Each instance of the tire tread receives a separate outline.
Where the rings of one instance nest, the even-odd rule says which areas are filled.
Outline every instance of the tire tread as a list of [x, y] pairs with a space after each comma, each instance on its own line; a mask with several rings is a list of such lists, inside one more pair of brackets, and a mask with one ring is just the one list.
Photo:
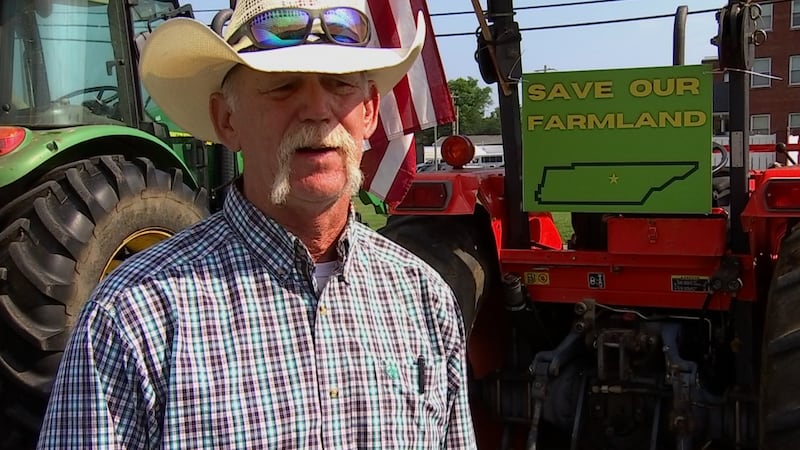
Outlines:
[[797, 382], [800, 377], [800, 302], [797, 298], [800, 294], [800, 224], [788, 230], [779, 250], [779, 255], [768, 296], [764, 325], [764, 347], [761, 374], [760, 417], [761, 450], [778, 450], [793, 448], [800, 448], [800, 386]]
[[[26, 411], [28, 416], [40, 421], [61, 356], [71, 331], [71, 324], [86, 298], [76, 293], [86, 290], [87, 283], [95, 284], [91, 277], [80, 272], [81, 261], [92, 261], [90, 249], [104, 238], [96, 233], [97, 224], [123, 223], [108, 221], [111, 216], [124, 217], [118, 207], [124, 199], [128, 208], [140, 199], [157, 203], [164, 197], [186, 209], [180, 215], [160, 207], [159, 220], [179, 226], [187, 226], [190, 216], [194, 221], [208, 214], [208, 205], [197, 201], [206, 195], [204, 189], [195, 190], [183, 183], [183, 173], [177, 169], [170, 172], [157, 168], [149, 159], [141, 158], [130, 161], [121, 156], [101, 156], [66, 164], [53, 170], [23, 196], [0, 209], [0, 271], [4, 276], [0, 283], [0, 386], [0, 411]], [[23, 426], [33, 437], [38, 430], [22, 424], [12, 416], [5, 415], [1, 420]], [[106, 240], [106, 245], [114, 249], [118, 244]]]

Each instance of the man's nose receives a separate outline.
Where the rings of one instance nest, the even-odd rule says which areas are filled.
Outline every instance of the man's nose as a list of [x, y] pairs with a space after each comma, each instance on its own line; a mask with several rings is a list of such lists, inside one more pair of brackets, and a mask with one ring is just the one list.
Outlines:
[[332, 109], [332, 95], [322, 84], [319, 80], [311, 79], [304, 84], [299, 100], [300, 104], [300, 117], [302, 120], [321, 121], [325, 121], [330, 120], [333, 116]]

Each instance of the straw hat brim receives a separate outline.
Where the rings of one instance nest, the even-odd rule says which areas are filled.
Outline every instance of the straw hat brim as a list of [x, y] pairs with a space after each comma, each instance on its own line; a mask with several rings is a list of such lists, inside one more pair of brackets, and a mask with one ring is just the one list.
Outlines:
[[223, 78], [235, 65], [241, 64], [262, 72], [298, 72], [340, 74], [366, 72], [369, 79], [374, 81], [381, 96], [388, 93], [408, 71], [421, 51], [425, 38], [425, 22], [420, 12], [416, 33], [412, 44], [407, 48], [385, 48], [355, 47], [330, 44], [308, 44], [270, 50], [238, 53], [209, 27], [193, 19], [181, 18], [171, 19], [156, 29], [148, 39], [140, 59], [140, 73], [142, 81], [152, 99], [174, 123], [201, 140], [218, 141], [209, 113], [209, 96], [220, 89]]

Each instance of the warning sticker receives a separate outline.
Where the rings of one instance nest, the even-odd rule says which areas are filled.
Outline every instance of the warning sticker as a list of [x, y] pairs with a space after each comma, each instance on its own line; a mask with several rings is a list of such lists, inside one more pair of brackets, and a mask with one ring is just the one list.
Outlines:
[[588, 273], [588, 287], [592, 289], [605, 289], [605, 277], [604, 273]]
[[526, 285], [550, 285], [550, 280], [549, 273], [545, 271], [546, 272], [525, 272], [524, 280]]
[[674, 275], [671, 277], [672, 291], [679, 292], [709, 292], [710, 277], [705, 276], [687, 275]]

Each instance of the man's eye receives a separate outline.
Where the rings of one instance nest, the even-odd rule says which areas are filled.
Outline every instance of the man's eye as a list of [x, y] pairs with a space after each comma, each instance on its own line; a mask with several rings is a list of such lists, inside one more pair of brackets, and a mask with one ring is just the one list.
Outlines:
[[280, 85], [272, 88], [271, 91], [279, 92], [292, 90], [293, 88], [294, 87], [290, 84], [283, 84], [285, 85]]
[[342, 94], [346, 94], [355, 91], [358, 86], [353, 83], [346, 80], [335, 80], [332, 84], [336, 92]]
[[267, 95], [274, 97], [278, 97], [288, 95], [293, 91], [294, 87], [293, 83], [288, 83], [284, 84], [271, 86], [267, 88], [260, 90], [261, 93]]

